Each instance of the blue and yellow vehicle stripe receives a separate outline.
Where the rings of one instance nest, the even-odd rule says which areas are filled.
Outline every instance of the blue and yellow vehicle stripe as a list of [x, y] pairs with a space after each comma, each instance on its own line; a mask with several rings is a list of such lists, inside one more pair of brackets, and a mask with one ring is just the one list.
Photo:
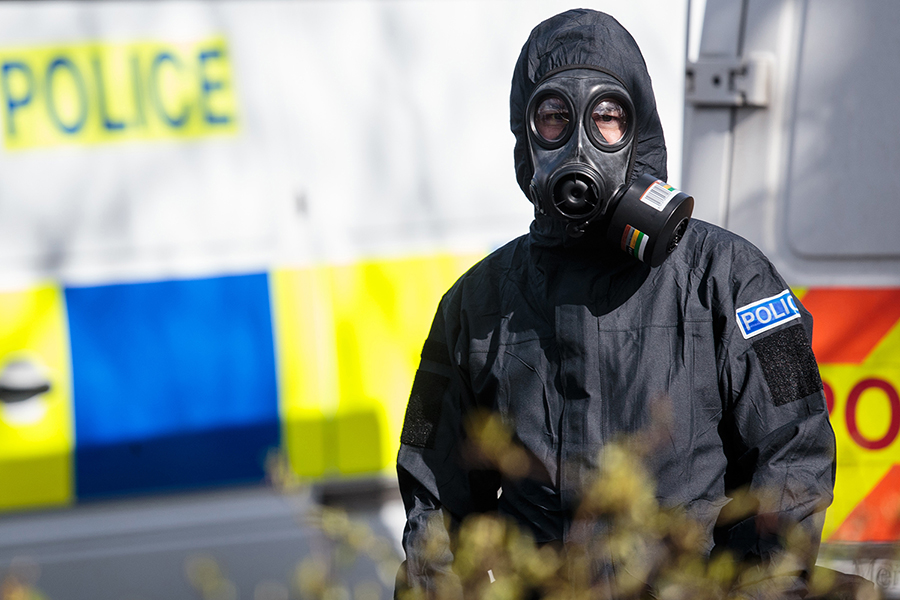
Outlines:
[[277, 348], [284, 447], [293, 468], [300, 475], [314, 477], [334, 475], [343, 476], [387, 470], [395, 459], [405, 406], [423, 342], [442, 293], [481, 255], [441, 255], [422, 257], [364, 261], [346, 265], [326, 265], [274, 271], [271, 281]]
[[437, 302], [449, 285], [481, 255], [441, 255], [370, 260], [350, 264], [285, 267], [263, 272], [191, 279], [64, 287], [52, 282], [29, 290], [0, 293], [0, 370], [15, 360], [29, 360], [47, 373], [51, 390], [30, 402], [41, 404], [35, 421], [23, 422], [0, 411], [0, 510], [68, 504], [79, 500], [173, 489], [264, 480], [267, 453], [282, 448], [296, 474], [313, 479], [382, 475], [392, 469], [409, 388]]
[[0, 406], [0, 510], [47, 505], [66, 505], [74, 500], [74, 474], [72, 458], [75, 442], [68, 335], [64, 297], [60, 286], [47, 282], [24, 291], [0, 292], [0, 370], [13, 361], [26, 360], [40, 366], [50, 384], [50, 391], [31, 401], [34, 406], [28, 419], [18, 418], [12, 407]]

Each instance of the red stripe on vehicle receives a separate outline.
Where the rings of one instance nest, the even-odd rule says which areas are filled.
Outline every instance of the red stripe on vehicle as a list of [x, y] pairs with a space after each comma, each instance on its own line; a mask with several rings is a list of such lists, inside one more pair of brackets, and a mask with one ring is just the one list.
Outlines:
[[829, 542], [895, 542], [900, 540], [900, 463], [892, 467], [884, 477], [829, 538]]
[[814, 316], [814, 332], [812, 345], [817, 361], [822, 364], [836, 363], [857, 364], [862, 363], [875, 347], [900, 320], [900, 288], [877, 289], [869, 288], [815, 288], [809, 290], [803, 298], [802, 303]]

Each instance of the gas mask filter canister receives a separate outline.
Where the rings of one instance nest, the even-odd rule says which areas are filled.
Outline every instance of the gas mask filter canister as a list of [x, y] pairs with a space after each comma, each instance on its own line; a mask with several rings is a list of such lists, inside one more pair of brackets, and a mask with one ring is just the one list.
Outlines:
[[563, 219], [567, 224], [568, 235], [575, 237], [583, 235], [587, 226], [595, 222], [606, 229], [606, 241], [637, 259], [654, 267], [662, 263], [678, 244], [687, 226], [693, 207], [692, 197], [649, 175], [638, 175], [629, 186], [624, 185], [632, 171], [636, 133], [633, 104], [623, 84], [612, 74], [591, 68], [578, 67], [563, 70], [545, 78], [536, 88], [528, 104], [529, 144], [534, 172], [529, 191], [532, 201], [541, 213]]
[[650, 175], [642, 174], [635, 179], [623, 194], [616, 198], [607, 230], [607, 240], [628, 254], [654, 267], [659, 266], [678, 245], [687, 227], [693, 208], [693, 198]]

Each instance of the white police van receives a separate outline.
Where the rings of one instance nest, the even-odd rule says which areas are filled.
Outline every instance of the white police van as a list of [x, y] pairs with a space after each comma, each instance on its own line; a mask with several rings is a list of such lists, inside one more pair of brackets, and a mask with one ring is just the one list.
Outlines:
[[[900, 564], [895, 560], [900, 542], [900, 256], [900, 210], [895, 183], [900, 157], [900, 115], [895, 104], [900, 90], [900, 3], [877, 0], [707, 0], [704, 6], [695, 6], [699, 34], [687, 69], [682, 187], [697, 197], [694, 216], [719, 224], [755, 242], [773, 261], [815, 319], [813, 347], [819, 363], [838, 444], [836, 499], [828, 512], [820, 561], [846, 572], [855, 572], [875, 582], [887, 597], [900, 597]], [[746, 315], [757, 324], [767, 315]]]
[[[295, 522], [296, 510], [266, 487], [266, 479], [291, 472], [345, 498], [364, 496], [361, 513], [383, 535], [400, 535], [396, 504], [382, 501], [393, 470], [405, 405], [422, 344], [440, 296], [458, 275], [486, 252], [527, 230], [532, 208], [515, 183], [508, 118], [509, 80], [520, 47], [535, 24], [571, 5], [544, 1], [273, 0], [185, 1], [175, 2], [9, 2], [0, 4], [0, 509], [0, 583], [29, 582], [51, 599], [234, 597], [285, 597], [298, 561], [322, 540]], [[641, 41], [659, 87], [662, 118], [675, 127], [672, 172], [677, 172], [686, 2], [597, 3], [616, 14]]]

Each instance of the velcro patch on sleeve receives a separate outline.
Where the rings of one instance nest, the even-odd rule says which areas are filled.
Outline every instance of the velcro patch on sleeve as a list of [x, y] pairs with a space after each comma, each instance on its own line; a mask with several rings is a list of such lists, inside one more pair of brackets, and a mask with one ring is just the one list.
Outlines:
[[754, 350], [760, 362], [775, 405], [779, 406], [798, 400], [823, 389], [818, 367], [803, 326], [798, 324], [776, 332], [759, 339], [753, 343]]
[[448, 377], [431, 372], [418, 370], [415, 377], [405, 417], [401, 438], [401, 443], [411, 446], [430, 449], [434, 447], [437, 427], [441, 413], [442, 399], [451, 382]]
[[426, 339], [421, 355], [423, 359], [432, 361], [440, 364], [451, 365], [451, 358], [447, 346], [440, 342], [435, 341], [431, 339]]
[[800, 313], [790, 290], [786, 289], [778, 295], [763, 299], [737, 309], [736, 313], [737, 323], [744, 338], [748, 339], [779, 326], [792, 320], [800, 318]]

